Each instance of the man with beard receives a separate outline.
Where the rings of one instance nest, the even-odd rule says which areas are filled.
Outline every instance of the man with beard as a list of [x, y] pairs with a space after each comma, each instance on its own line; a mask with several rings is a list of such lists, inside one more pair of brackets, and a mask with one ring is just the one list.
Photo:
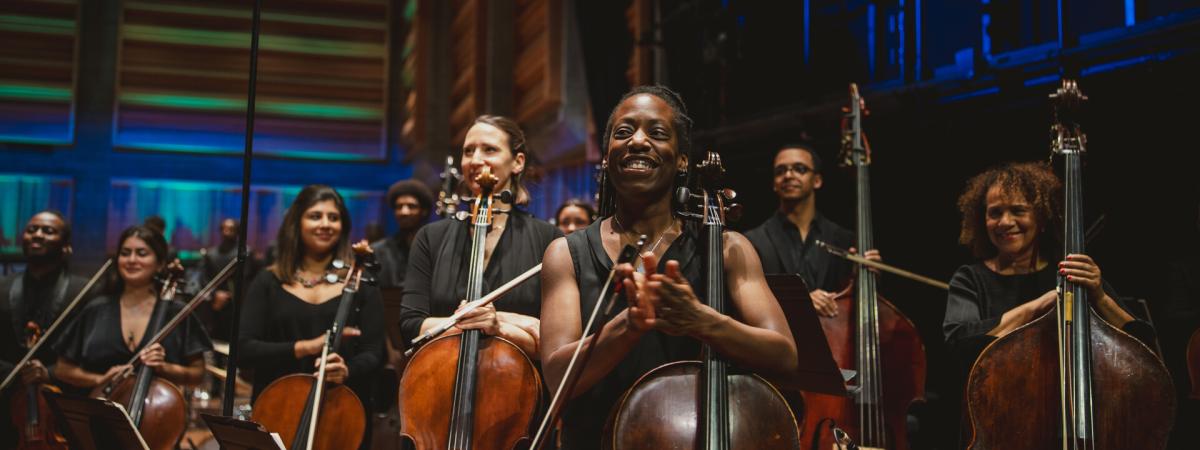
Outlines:
[[[811, 291], [810, 296], [818, 313], [830, 317], [837, 316], [837, 306], [834, 300], [846, 284], [852, 273], [853, 265], [819, 248], [815, 243], [819, 240], [840, 248], [851, 248], [854, 241], [853, 233], [824, 217], [816, 210], [816, 191], [822, 187], [821, 160], [812, 147], [801, 143], [782, 146], [775, 155], [773, 167], [773, 189], [779, 199], [779, 210], [759, 226], [745, 234], [759, 254], [765, 274], [789, 273], [800, 274]], [[879, 260], [878, 250], [869, 250], [865, 255], [868, 259]]]
[[[5, 393], [0, 394], [6, 408], [10, 393], [26, 385], [50, 382], [57, 357], [48, 345], [43, 345], [36, 356], [20, 369], [13, 366], [29, 351], [26, 344], [31, 328], [46, 330], [64, 309], [83, 288], [87, 280], [67, 272], [67, 258], [71, 251], [69, 226], [61, 214], [51, 211], [36, 213], [27, 223], [22, 233], [22, 250], [27, 262], [26, 272], [9, 275], [0, 280], [0, 377], [7, 376], [10, 370], [19, 370], [20, 374]], [[0, 447], [7, 448], [15, 442], [16, 435], [8, 419], [0, 422]]]
[[372, 244], [372, 248], [380, 265], [381, 270], [377, 277], [379, 288], [401, 288], [405, 278], [410, 247], [417, 233], [431, 212], [433, 205], [433, 196], [429, 188], [419, 181], [413, 180], [403, 180], [392, 185], [387, 192], [388, 207], [392, 208], [398, 229], [395, 234]]

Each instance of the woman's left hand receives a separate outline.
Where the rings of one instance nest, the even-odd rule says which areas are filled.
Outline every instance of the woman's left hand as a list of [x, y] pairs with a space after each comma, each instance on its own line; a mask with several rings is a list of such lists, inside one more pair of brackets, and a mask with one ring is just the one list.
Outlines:
[[705, 328], [711, 326], [720, 315], [700, 301], [685, 278], [680, 274], [678, 261], [667, 261], [664, 273], [651, 275], [646, 284], [646, 289], [650, 302], [655, 308], [656, 328], [668, 334], [696, 336]]
[[[500, 329], [500, 325], [495, 307], [491, 304], [479, 307], [463, 315], [455, 326], [462, 330], [478, 329], [488, 335], [494, 336], [499, 334]], [[460, 303], [459, 308], [460, 310], [468, 304], [465, 301]]]
[[156, 343], [144, 349], [138, 354], [141, 361], [145, 366], [153, 368], [157, 371], [165, 364], [165, 350], [161, 344]]
[[[349, 375], [348, 367], [341, 356], [336, 353], [327, 354], [326, 361], [325, 375], [326, 381], [338, 384], [344, 384]], [[320, 362], [319, 357], [314, 365], [319, 367]]]
[[1059, 274], [1066, 276], [1068, 281], [1079, 285], [1087, 289], [1089, 297], [1096, 300], [1103, 298], [1105, 294], [1103, 290], [1103, 286], [1100, 269], [1090, 256], [1083, 254], [1071, 254], [1066, 256], [1066, 260], [1059, 262]]

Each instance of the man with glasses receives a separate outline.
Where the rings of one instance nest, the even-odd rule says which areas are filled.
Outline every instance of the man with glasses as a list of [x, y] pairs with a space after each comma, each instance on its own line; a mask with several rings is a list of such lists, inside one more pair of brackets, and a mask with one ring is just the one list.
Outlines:
[[[799, 274], [811, 290], [810, 295], [818, 313], [831, 318], [839, 313], [835, 301], [838, 291], [844, 288], [852, 273], [853, 265], [847, 261], [832, 255], [817, 246], [817, 240], [842, 248], [850, 248], [854, 241], [853, 233], [824, 217], [816, 209], [816, 191], [822, 187], [821, 160], [813, 148], [806, 144], [790, 144], [781, 147], [775, 154], [773, 168], [773, 189], [779, 199], [778, 211], [762, 224], [745, 234], [759, 253], [765, 274], [782, 273]], [[879, 260], [879, 252], [871, 249], [865, 256], [870, 259]]]

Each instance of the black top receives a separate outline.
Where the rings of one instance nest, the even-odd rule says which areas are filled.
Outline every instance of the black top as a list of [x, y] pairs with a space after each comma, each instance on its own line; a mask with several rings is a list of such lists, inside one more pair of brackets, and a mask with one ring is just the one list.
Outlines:
[[[471, 243], [470, 228], [474, 225], [458, 220], [443, 220], [424, 226], [419, 230], [412, 247], [404, 285], [404, 307], [400, 317], [401, 334], [406, 342], [418, 336], [422, 322], [429, 317], [443, 317], [451, 315], [457, 308], [460, 301], [466, 298]], [[486, 293], [521, 274], [541, 262], [544, 252], [552, 240], [563, 235], [559, 229], [524, 212], [514, 209], [508, 218], [501, 236], [484, 271], [484, 284], [482, 292]], [[493, 304], [499, 310], [540, 318], [541, 296], [540, 277], [534, 277], [513, 289]]]
[[[199, 306], [195, 313], [207, 329], [211, 337], [224, 341], [228, 341], [231, 334], [232, 310], [232, 303], [226, 304], [224, 308], [218, 311], [212, 309], [212, 301], [206, 301]], [[237, 245], [232, 245], [227, 248], [218, 245], [205, 249], [201, 259], [202, 283], [206, 284], [218, 275], [223, 268], [237, 257]], [[236, 271], [217, 289], [233, 293], [237, 275]], [[246, 272], [248, 277], [255, 273], [255, 269], [252, 258], [247, 257], [246, 261], [248, 266]]]
[[[111, 367], [127, 363], [137, 353], [128, 348], [122, 330], [119, 297], [111, 296], [101, 296], [88, 303], [63, 331], [54, 348], [62, 358], [72, 361], [87, 372], [103, 374]], [[165, 351], [165, 361], [176, 364], [186, 364], [187, 360], [213, 348], [206, 332], [194, 317], [190, 317], [170, 333], [161, 343]], [[171, 320], [186, 305], [178, 300], [156, 302], [151, 317], [161, 308], [167, 308], [163, 324]], [[147, 346], [156, 333], [144, 332], [138, 350]]]
[[409, 258], [410, 246], [406, 239], [400, 235], [394, 235], [371, 244], [372, 250], [381, 269], [376, 276], [378, 288], [403, 288]]
[[760, 225], [745, 234], [759, 254], [764, 273], [770, 274], [787, 273], [800, 275], [809, 288], [834, 292], [844, 288], [852, 273], [853, 265], [848, 261], [833, 255], [817, 246], [814, 241], [820, 240], [834, 246], [847, 249], [854, 245], [854, 234], [829, 220], [819, 213], [815, 214], [805, 239], [801, 240], [799, 229], [781, 212], [777, 212]]
[[[616, 403], [640, 376], [666, 363], [683, 360], [697, 360], [700, 356], [700, 342], [687, 336], [673, 336], [654, 330], [643, 335], [634, 347], [614, 369], [590, 389], [567, 403], [562, 416], [563, 425], [562, 440], [564, 449], [598, 449], [604, 424]], [[566, 237], [579, 289], [581, 322], [585, 324], [593, 309], [613, 264], [602, 244], [600, 230], [601, 221], [597, 221], [582, 231], [570, 234]], [[694, 228], [685, 227], [685, 232], [672, 242], [659, 262], [658, 273], [664, 272], [667, 260], [679, 260], [681, 273], [688, 280], [697, 296], [703, 301], [705, 293], [702, 277], [703, 269], [701, 250]], [[614, 316], [628, 305], [620, 295], [611, 311]], [[598, 317], [594, 330], [600, 330], [611, 317]]]
[[[332, 327], [339, 305], [340, 295], [318, 305], [305, 302], [287, 291], [271, 271], [265, 270], [257, 275], [248, 288], [239, 328], [240, 366], [254, 368], [252, 401], [273, 381], [286, 375], [299, 373], [314, 374], [317, 356], [295, 359], [294, 342], [320, 336]], [[382, 304], [378, 288], [363, 284], [353, 298], [355, 302], [347, 320], [347, 326], [359, 327], [362, 336], [342, 338], [342, 348], [337, 351], [345, 360], [349, 370], [349, 379], [344, 383], [358, 395], [367, 411], [371, 411], [370, 387], [376, 373], [384, 361], [384, 324]]]
[[[1033, 300], [1057, 286], [1056, 264], [1049, 264], [1043, 269], [1029, 274], [1009, 275], [998, 274], [980, 263], [961, 266], [951, 278], [943, 329], [947, 344], [959, 365], [959, 374], [964, 381], [972, 365], [986, 346], [996, 339], [986, 333], [998, 326], [1004, 313], [1020, 305]], [[1124, 331], [1146, 342], [1153, 337], [1153, 331], [1146, 322], [1134, 319], [1123, 327]], [[1133, 315], [1132, 310], [1120, 300], [1113, 288], [1106, 282], [1103, 287], [1106, 293], [1126, 311]]]
[[[42, 277], [34, 277], [27, 273], [13, 274], [0, 279], [0, 377], [4, 377], [27, 352], [25, 325], [30, 321], [35, 322], [44, 332], [67, 306], [79, 293], [87, 283], [87, 279], [69, 273], [64, 269], [47, 274]], [[43, 345], [35, 357], [48, 367], [54, 364], [57, 357], [51, 345]]]

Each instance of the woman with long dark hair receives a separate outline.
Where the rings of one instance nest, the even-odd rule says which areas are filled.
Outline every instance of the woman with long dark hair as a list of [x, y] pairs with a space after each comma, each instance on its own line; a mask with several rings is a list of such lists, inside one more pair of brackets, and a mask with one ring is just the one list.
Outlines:
[[55, 376], [75, 388], [78, 394], [102, 385], [131, 369], [126, 363], [137, 353], [141, 363], [154, 369], [156, 375], [179, 385], [196, 385], [201, 381], [205, 370], [203, 352], [211, 350], [212, 344], [204, 329], [193, 316], [159, 343], [144, 346], [155, 334], [147, 330], [155, 311], [160, 308], [167, 308], [165, 317], [169, 319], [182, 310], [184, 304], [178, 300], [160, 301], [158, 284], [154, 278], [168, 265], [168, 245], [161, 234], [143, 226], [135, 226], [125, 229], [118, 241], [116, 276], [110, 280], [105, 294], [89, 302], [70, 323], [56, 343], [54, 348], [59, 355]]
[[[272, 266], [257, 275], [248, 288], [240, 325], [241, 364], [254, 370], [252, 396], [254, 400], [273, 381], [285, 375], [314, 372], [324, 344], [324, 335], [333, 323], [345, 283], [334, 266], [335, 259], [349, 262], [351, 256], [350, 217], [342, 197], [333, 188], [323, 185], [309, 185], [302, 189], [287, 211], [277, 237], [278, 258]], [[326, 360], [326, 380], [351, 387], [368, 412], [372, 411], [371, 382], [384, 360], [384, 328], [382, 302], [378, 288], [363, 284], [357, 292], [344, 333], [342, 347], [335, 353], [331, 351]], [[367, 437], [371, 433], [368, 420]]]

